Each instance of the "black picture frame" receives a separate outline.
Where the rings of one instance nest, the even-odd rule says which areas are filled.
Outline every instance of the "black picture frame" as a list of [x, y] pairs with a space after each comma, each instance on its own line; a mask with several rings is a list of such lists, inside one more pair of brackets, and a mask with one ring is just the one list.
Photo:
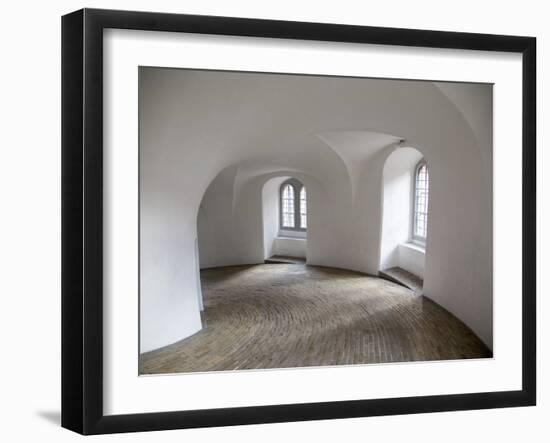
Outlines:
[[[536, 39], [532, 37], [493, 35], [266, 20], [157, 13], [83, 9], [64, 16], [62, 20], [62, 426], [82, 434], [94, 434], [325, 419], [525, 406], [536, 405], [536, 395]], [[512, 52], [522, 54], [523, 77], [522, 118], [523, 225], [522, 292], [522, 390], [493, 392], [280, 405], [106, 416], [103, 412], [103, 345], [102, 340], [103, 224], [103, 110], [103, 30], [108, 28], [275, 38], [406, 46]]]

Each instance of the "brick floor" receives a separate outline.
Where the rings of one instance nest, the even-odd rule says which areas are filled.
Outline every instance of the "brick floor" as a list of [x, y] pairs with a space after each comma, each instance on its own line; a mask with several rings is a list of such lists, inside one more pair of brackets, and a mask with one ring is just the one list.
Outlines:
[[175, 344], [144, 354], [140, 358], [140, 373], [144, 374], [339, 365], [492, 357], [492, 353], [469, 328], [447, 311], [424, 296], [416, 296], [407, 288], [383, 279], [349, 271], [297, 264], [260, 265], [228, 267], [201, 271], [205, 307], [203, 329], [196, 334]]

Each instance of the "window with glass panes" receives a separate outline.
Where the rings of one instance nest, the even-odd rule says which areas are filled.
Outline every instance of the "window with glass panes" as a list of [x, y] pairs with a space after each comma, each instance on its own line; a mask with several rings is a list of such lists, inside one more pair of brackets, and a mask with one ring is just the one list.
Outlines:
[[287, 184], [283, 186], [282, 197], [282, 227], [291, 228], [295, 228], [295, 214], [294, 207], [295, 193], [294, 188], [291, 184]]
[[307, 203], [306, 188], [303, 186], [300, 192], [300, 226], [305, 229], [307, 228]]
[[301, 182], [296, 179], [289, 179], [282, 184], [280, 190], [280, 225], [282, 229], [305, 231], [307, 227], [307, 195], [305, 186]]
[[425, 243], [427, 235], [427, 225], [429, 201], [429, 174], [426, 162], [422, 162], [416, 167], [414, 193], [414, 212], [413, 235], [413, 240], [423, 243]]

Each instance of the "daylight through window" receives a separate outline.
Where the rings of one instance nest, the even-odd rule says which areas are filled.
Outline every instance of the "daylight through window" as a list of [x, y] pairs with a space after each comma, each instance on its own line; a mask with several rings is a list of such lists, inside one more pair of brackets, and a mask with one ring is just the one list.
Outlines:
[[415, 181], [414, 204], [414, 215], [413, 240], [423, 243], [425, 243], [427, 235], [428, 204], [429, 202], [429, 174], [427, 165], [425, 162], [421, 162], [416, 168]]
[[299, 181], [295, 179], [289, 179], [282, 184], [281, 189], [281, 211], [280, 216], [281, 224], [281, 228], [286, 229], [305, 231], [307, 227], [307, 195], [305, 186]]

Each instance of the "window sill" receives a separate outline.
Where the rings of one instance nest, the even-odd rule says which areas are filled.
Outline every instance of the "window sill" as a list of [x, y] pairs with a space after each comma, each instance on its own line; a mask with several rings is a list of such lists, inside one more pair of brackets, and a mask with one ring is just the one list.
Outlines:
[[402, 243], [401, 246], [418, 252], [425, 254], [425, 246], [422, 246], [415, 243], [408, 242], [406, 243]]
[[308, 239], [304, 237], [294, 237], [282, 235], [277, 235], [279, 236], [275, 237], [276, 239], [291, 240], [301, 241], [305, 241]]
[[280, 229], [278, 233], [277, 237], [284, 238], [294, 238], [303, 239], [307, 238], [307, 234], [305, 230], [290, 230]]

